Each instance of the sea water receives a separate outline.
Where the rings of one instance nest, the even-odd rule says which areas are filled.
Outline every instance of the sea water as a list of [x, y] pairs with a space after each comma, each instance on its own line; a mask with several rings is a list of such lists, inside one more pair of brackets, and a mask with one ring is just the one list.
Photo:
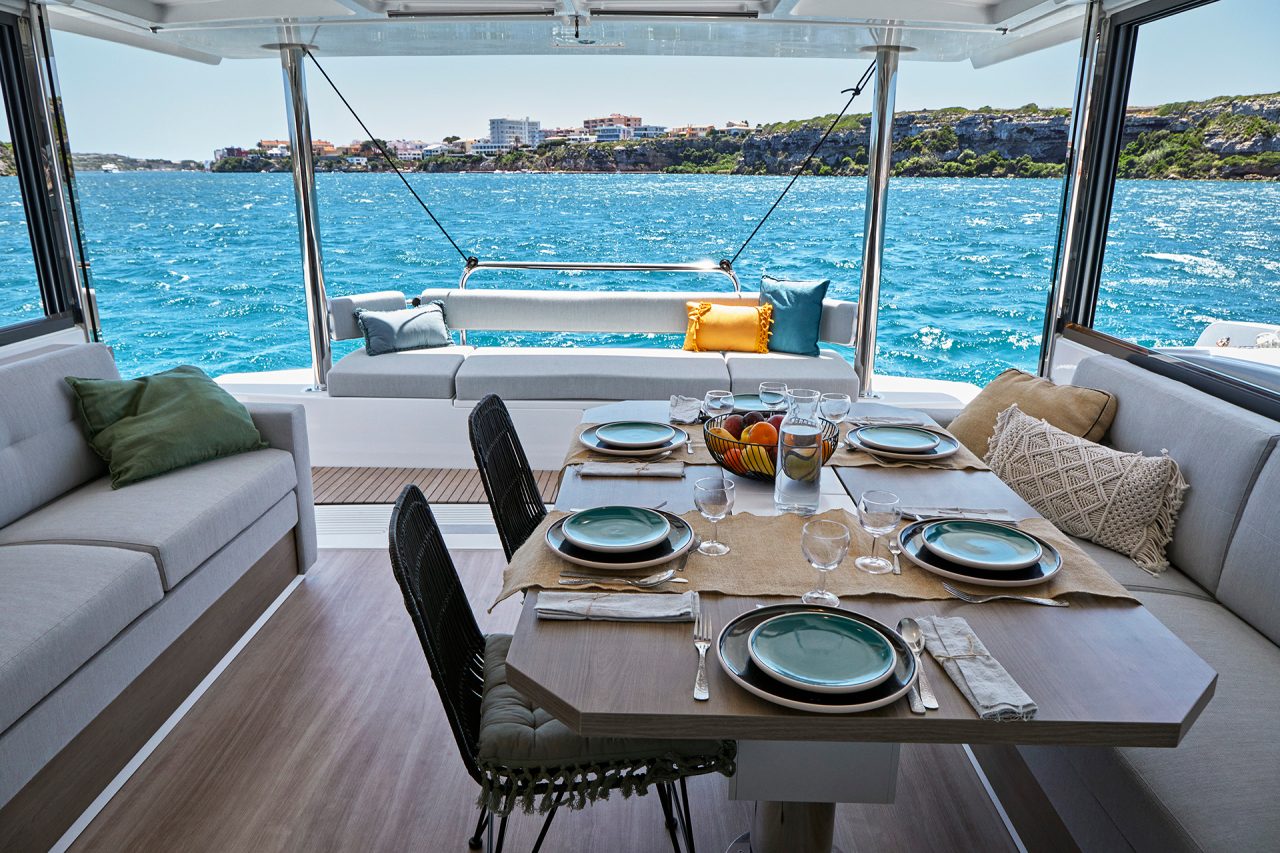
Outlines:
[[[215, 373], [306, 367], [310, 360], [292, 184], [289, 174], [81, 173], [78, 179], [86, 243], [106, 338], [127, 376], [189, 362]], [[893, 178], [890, 189], [876, 369], [879, 373], [984, 382], [1008, 366], [1035, 369], [1050, 279], [1062, 182], [1055, 180]], [[786, 183], [785, 177], [688, 175], [422, 174], [409, 177], [466, 252], [487, 260], [681, 262], [731, 256]], [[1097, 319], [1098, 328], [1151, 345], [1190, 344], [1213, 318], [1280, 323], [1280, 184], [1185, 181], [1125, 181], [1118, 184]], [[463, 263], [392, 174], [322, 174], [317, 178], [325, 273], [330, 295], [457, 286]], [[830, 296], [857, 299], [865, 186], [861, 178], [802, 178], [735, 265], [746, 290], [764, 273], [786, 278], [831, 279]], [[0, 326], [40, 314], [16, 178], [0, 178]], [[728, 289], [728, 281], [715, 275], [481, 271], [467, 287], [586, 289]], [[679, 347], [681, 335], [470, 334], [470, 343], [557, 346], [608, 345]], [[357, 345], [349, 342], [334, 347], [338, 358]]]

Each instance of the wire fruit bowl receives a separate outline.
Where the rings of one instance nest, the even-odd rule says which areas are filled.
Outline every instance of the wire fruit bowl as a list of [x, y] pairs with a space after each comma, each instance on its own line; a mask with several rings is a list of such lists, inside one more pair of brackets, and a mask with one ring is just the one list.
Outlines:
[[[718, 465], [736, 475], [750, 479], [771, 482], [775, 480], [776, 472], [777, 446], [751, 443], [714, 434], [710, 431], [715, 428], [723, 428], [724, 421], [735, 415], [727, 414], [711, 418], [703, 423], [703, 434], [708, 450]], [[827, 462], [838, 447], [840, 430], [836, 423], [822, 418], [822, 457], [820, 465]], [[807, 448], [788, 449], [784, 464], [811, 465], [813, 460], [806, 457]]]

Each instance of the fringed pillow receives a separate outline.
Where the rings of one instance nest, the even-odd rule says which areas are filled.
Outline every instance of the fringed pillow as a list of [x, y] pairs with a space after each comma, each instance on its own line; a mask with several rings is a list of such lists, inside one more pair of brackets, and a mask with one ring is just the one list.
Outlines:
[[1064, 432], [1045, 421], [1026, 416], [1015, 403], [998, 415], [986, 459], [992, 470], [1030, 505], [1066, 533], [1080, 537], [1127, 556], [1150, 574], [1157, 574], [1169, 566], [1165, 553], [1188, 486], [1176, 462], [1167, 456], [1146, 457], [1139, 453], [1125, 453]]
[[773, 319], [773, 309], [771, 304], [751, 305], [722, 305], [703, 301], [686, 303], [688, 323], [683, 349], [693, 351], [733, 351], [767, 353]]

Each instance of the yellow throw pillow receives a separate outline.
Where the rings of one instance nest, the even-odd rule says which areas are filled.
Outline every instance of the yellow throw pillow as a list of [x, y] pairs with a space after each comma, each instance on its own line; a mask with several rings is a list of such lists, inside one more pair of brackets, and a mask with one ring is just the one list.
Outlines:
[[723, 305], [706, 302], [687, 302], [688, 325], [683, 349], [691, 351], [731, 351], [767, 353], [772, 324], [772, 305]]
[[964, 408], [948, 426], [949, 431], [970, 450], [981, 458], [985, 458], [998, 416], [1015, 403], [1023, 413], [1035, 419], [1042, 419], [1060, 430], [1096, 443], [1101, 441], [1114, 419], [1118, 401], [1114, 396], [1104, 391], [1068, 385], [1063, 385], [1010, 368], [998, 375]]

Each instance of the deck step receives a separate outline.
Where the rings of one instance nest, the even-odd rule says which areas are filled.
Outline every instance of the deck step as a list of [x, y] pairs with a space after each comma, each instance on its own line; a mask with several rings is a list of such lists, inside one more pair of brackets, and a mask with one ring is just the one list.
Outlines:
[[[461, 504], [487, 502], [478, 471], [469, 469], [350, 467], [313, 467], [312, 474], [316, 505], [345, 504], [389, 504], [394, 502], [405, 485], [411, 483], [418, 485], [429, 502]], [[534, 471], [543, 500], [553, 504], [558, 488], [558, 471]]]

